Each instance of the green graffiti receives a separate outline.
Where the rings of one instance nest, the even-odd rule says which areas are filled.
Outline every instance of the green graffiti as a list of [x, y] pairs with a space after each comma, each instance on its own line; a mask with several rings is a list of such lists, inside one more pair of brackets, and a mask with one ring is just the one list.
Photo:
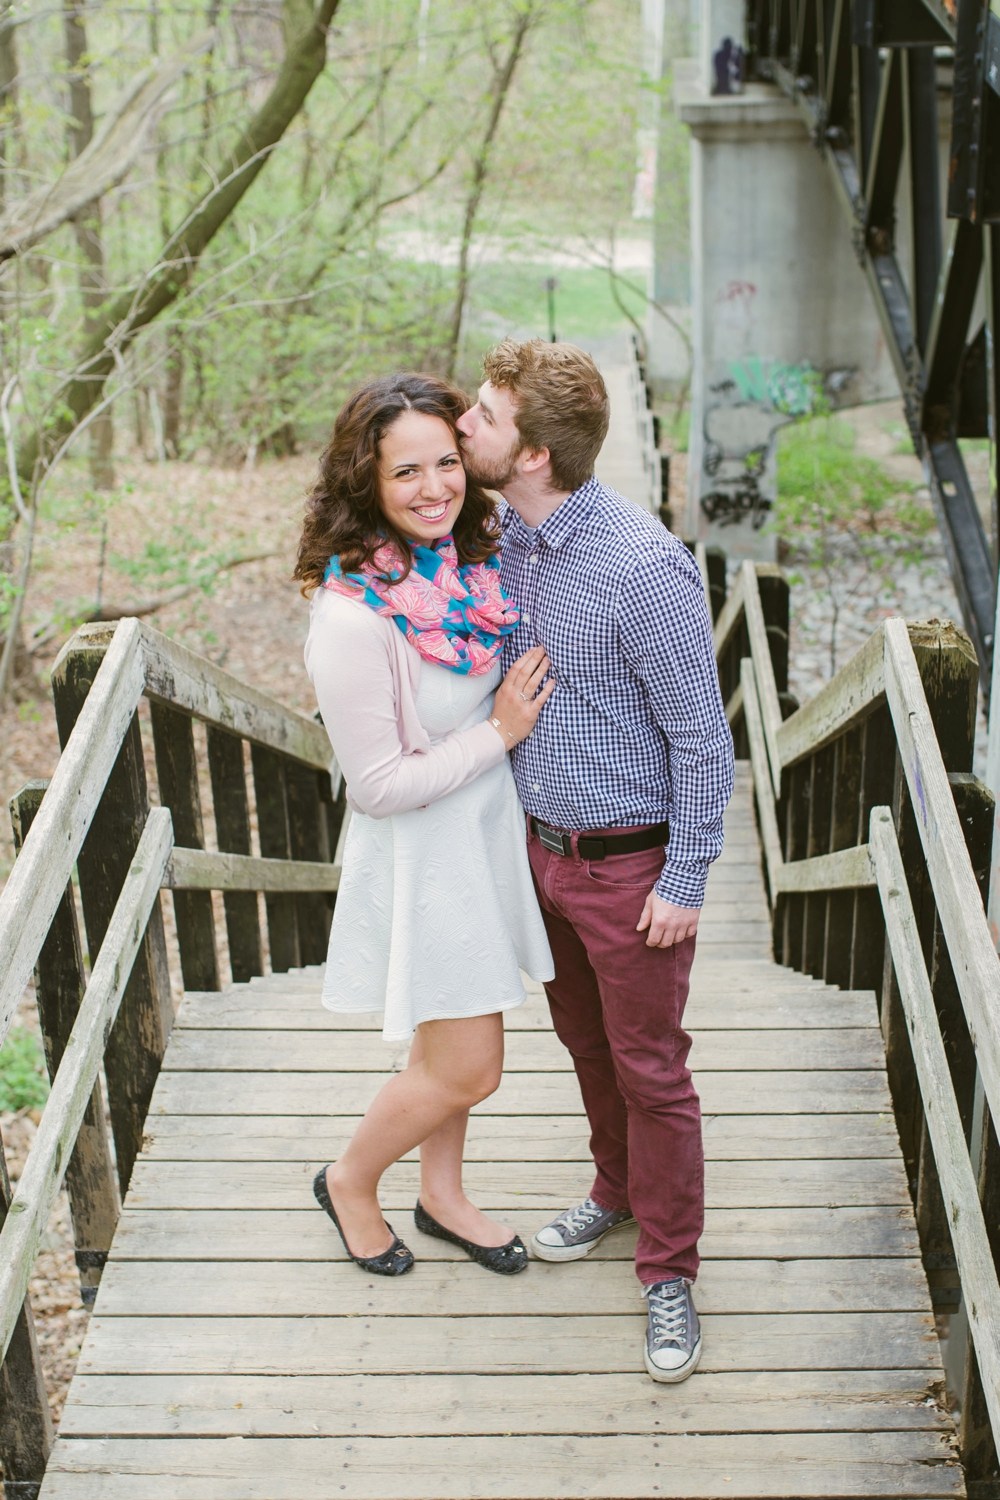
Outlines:
[[741, 399], [771, 407], [777, 412], [792, 417], [806, 416], [822, 410], [825, 404], [822, 375], [807, 362], [792, 364], [776, 361], [763, 362], [758, 356], [751, 356], [743, 360], [728, 362], [728, 370], [739, 391]]

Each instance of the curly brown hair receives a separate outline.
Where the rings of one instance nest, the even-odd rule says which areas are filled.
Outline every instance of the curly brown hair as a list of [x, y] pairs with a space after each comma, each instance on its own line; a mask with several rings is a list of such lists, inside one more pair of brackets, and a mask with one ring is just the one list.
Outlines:
[[[429, 374], [404, 372], [368, 382], [351, 396], [337, 416], [331, 440], [320, 458], [318, 478], [308, 498], [294, 577], [301, 581], [303, 595], [322, 584], [330, 558], [338, 555], [343, 573], [356, 572], [372, 561], [377, 548], [387, 539], [395, 545], [405, 578], [413, 562], [410, 542], [388, 521], [381, 508], [378, 463], [380, 441], [403, 412], [411, 410], [442, 419], [451, 430], [459, 447], [457, 420], [471, 404], [465, 394], [449, 382]], [[468, 480], [465, 501], [453, 531], [460, 563], [483, 562], [499, 549], [499, 527], [494, 503], [484, 489]]]

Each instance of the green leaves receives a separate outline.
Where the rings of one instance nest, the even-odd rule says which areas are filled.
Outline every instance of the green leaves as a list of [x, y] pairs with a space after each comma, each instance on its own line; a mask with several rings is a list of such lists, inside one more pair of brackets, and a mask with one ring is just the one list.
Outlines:
[[41, 1107], [48, 1096], [49, 1088], [41, 1045], [37, 1037], [24, 1027], [15, 1025], [11, 1029], [0, 1050], [0, 1112], [13, 1112], [23, 1109]]

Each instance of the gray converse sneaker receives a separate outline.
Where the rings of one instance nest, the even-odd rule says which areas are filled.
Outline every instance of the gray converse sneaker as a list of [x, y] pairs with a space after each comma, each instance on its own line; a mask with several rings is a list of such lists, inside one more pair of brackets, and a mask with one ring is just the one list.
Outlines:
[[657, 1283], [644, 1290], [648, 1303], [648, 1322], [644, 1353], [646, 1369], [655, 1382], [678, 1383], [689, 1377], [697, 1367], [702, 1347], [700, 1324], [691, 1293], [691, 1283], [682, 1277]]
[[636, 1222], [629, 1210], [605, 1210], [589, 1197], [580, 1204], [564, 1212], [535, 1234], [531, 1242], [534, 1252], [539, 1258], [552, 1262], [569, 1261], [585, 1257], [590, 1253], [604, 1236], [614, 1230]]

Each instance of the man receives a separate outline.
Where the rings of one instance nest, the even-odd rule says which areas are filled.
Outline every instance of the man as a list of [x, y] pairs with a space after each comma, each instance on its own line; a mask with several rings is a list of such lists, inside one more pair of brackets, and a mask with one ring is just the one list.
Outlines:
[[609, 425], [608, 396], [594, 361], [571, 345], [506, 340], [488, 355], [478, 402], [459, 421], [468, 473], [504, 496], [502, 579], [522, 613], [507, 649], [511, 660], [535, 644], [545, 645], [556, 686], [531, 736], [513, 752], [513, 770], [529, 824], [529, 854], [557, 973], [546, 987], [556, 1032], [572, 1055], [590, 1125], [597, 1176], [590, 1196], [534, 1235], [534, 1252], [550, 1262], [585, 1257], [611, 1230], [639, 1221], [636, 1270], [649, 1304], [644, 1361], [653, 1380], [676, 1383], [693, 1373], [701, 1353], [700, 1327], [692, 1296], [704, 1207], [700, 1106], [687, 1064], [690, 1041], [682, 1021], [709, 863], [721, 853], [723, 813], [732, 789], [734, 751], [718, 685], [710, 624], [698, 568], [687, 549], [655, 518], [599, 483], [592, 470]]

